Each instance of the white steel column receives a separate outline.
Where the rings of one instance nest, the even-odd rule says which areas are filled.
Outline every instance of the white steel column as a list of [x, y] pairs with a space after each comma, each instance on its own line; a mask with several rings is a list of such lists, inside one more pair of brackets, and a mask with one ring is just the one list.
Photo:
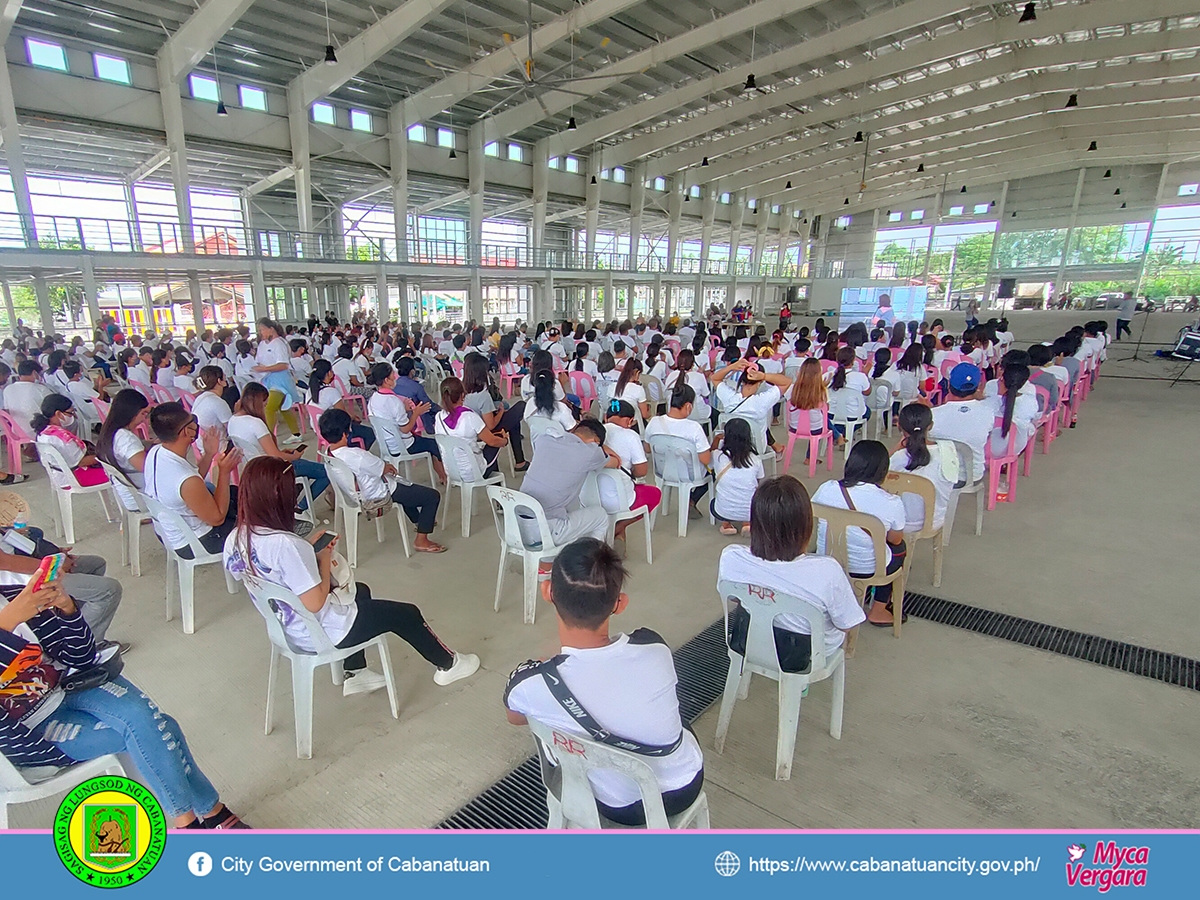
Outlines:
[[289, 129], [292, 152], [298, 221], [306, 256], [315, 255], [316, 247], [310, 245], [315, 224], [312, 202], [308, 110], [303, 104], [303, 97], [299, 90], [293, 89], [288, 91], [288, 107]]
[[[995, 271], [996, 261], [1000, 244], [1000, 238], [1003, 228], [1009, 185], [1009, 180], [1003, 182], [997, 213], [997, 228], [993, 235], [993, 240], [989, 255], [986, 276], [984, 295], [985, 299], [990, 298], [996, 283]], [[950, 299], [948, 295], [945, 299], [948, 303]]]
[[780, 227], [777, 248], [775, 273], [777, 276], [782, 274], [786, 260], [786, 255], [791, 241], [792, 231], [795, 223], [792, 204], [781, 205], [781, 216], [783, 221]]
[[922, 275], [922, 284], [928, 286], [929, 274], [933, 242], [937, 226], [940, 222], [942, 214], [944, 199], [944, 186], [943, 189], [939, 189], [935, 197], [934, 218], [934, 222], [931, 228], [924, 261]]
[[203, 303], [202, 287], [197, 272], [191, 270], [188, 274], [188, 282], [193, 320], [193, 325], [198, 335], [204, 331]]
[[81, 271], [83, 290], [91, 321], [91, 326], [93, 330], [99, 327], [101, 315], [98, 299], [98, 288], [95, 276], [93, 259], [90, 255], [86, 255], [82, 258]]
[[[587, 269], [596, 269], [596, 244], [599, 214], [600, 190], [599, 174], [600, 170], [600, 152], [597, 150], [592, 153], [589, 159], [589, 178], [585, 190], [585, 251], [584, 264]], [[591, 295], [591, 285], [588, 289], [589, 304]]]
[[389, 285], [385, 266], [381, 264], [376, 267], [377, 314], [380, 325], [388, 322], [390, 318], [390, 308]]
[[[1154, 229], [1154, 223], [1152, 219], [1143, 247], [1142, 260], [1139, 275], [1135, 288], [1135, 298], [1142, 290], [1146, 273], [1146, 264], [1151, 245]], [[1163, 205], [1165, 192], [1170, 164], [1163, 164], [1156, 195], [1155, 212]]]
[[532, 167], [532, 196], [533, 200], [532, 215], [532, 244], [534, 252], [533, 265], [543, 264], [541, 251], [544, 247], [548, 197], [548, 141], [543, 139], [534, 144]]
[[5, 304], [6, 310], [8, 317], [8, 322], [10, 331], [15, 329], [17, 320], [14, 304], [12, 298], [10, 286], [6, 278], [0, 282]]
[[737, 274], [737, 258], [744, 218], [746, 199], [744, 192], [738, 192], [731, 197], [732, 204], [729, 244], [730, 247], [727, 274], [735, 279]]
[[640, 162], [632, 168], [632, 180], [630, 188], [630, 271], [638, 271], [646, 187], [645, 186], [646, 170], [645, 163]]
[[393, 115], [389, 121], [389, 158], [395, 234], [397, 245], [396, 260], [400, 262], [408, 262], [408, 229], [409, 199], [407, 130], [402, 115]]
[[650, 315], [657, 316], [662, 308], [662, 273], [656, 272], [653, 279], [653, 306]]
[[48, 336], [56, 333], [52, 307], [49, 298], [48, 285], [43, 275], [36, 274], [33, 279], [35, 297], [41, 320], [43, 334]]
[[467, 258], [469, 263], [479, 265], [482, 259], [484, 205], [486, 182], [485, 169], [484, 134], [482, 124], [477, 122], [470, 129], [468, 135], [468, 165], [469, 241], [470, 247]]
[[614, 275], [611, 268], [605, 271], [603, 314], [603, 319], [605, 323], [612, 321], [616, 315], [616, 295], [614, 283]]
[[[250, 262], [251, 280], [250, 313], [250, 319], [255, 320], [269, 313], [262, 260], [256, 259]], [[310, 303], [310, 311], [315, 312], [315, 306]]]
[[769, 205], [761, 198], [757, 198], [755, 207], [756, 227], [755, 241], [751, 261], [751, 276], [756, 278], [760, 275], [762, 259], [764, 253], [769, 220]]
[[22, 141], [13, 97], [7, 58], [0, 45], [0, 138], [12, 182], [16, 204], [26, 245], [36, 246], [38, 239], [23, 153]]
[[667, 273], [674, 274], [677, 270], [677, 266], [679, 251], [679, 237], [684, 188], [682, 184], [682, 179], [676, 179], [672, 186], [668, 201], [667, 264]]
[[1063, 284], [1071, 246], [1071, 242], [1075, 228], [1086, 174], [1086, 167], [1081, 167], [1078, 174], [1076, 188], [1074, 195], [1071, 213], [1066, 231], [1065, 242], [1062, 248], [1060, 263], [1057, 270], [1054, 289], [1057, 296], [1061, 296], [1063, 292]]

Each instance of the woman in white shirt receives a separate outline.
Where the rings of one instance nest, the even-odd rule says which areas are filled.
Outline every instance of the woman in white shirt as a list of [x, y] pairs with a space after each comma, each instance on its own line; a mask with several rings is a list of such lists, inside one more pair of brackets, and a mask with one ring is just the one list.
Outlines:
[[[309, 479], [311, 496], [316, 500], [328, 486], [329, 482], [325, 467], [318, 463], [302, 458], [307, 445], [302, 444], [290, 450], [281, 450], [265, 422], [266, 407], [269, 400], [269, 392], [262, 384], [250, 383], [242, 394], [238, 411], [227, 422], [227, 430], [230, 438], [241, 451], [246, 461], [264, 455], [291, 462], [296, 476]], [[302, 510], [307, 508], [307, 501], [301, 498], [298, 508]]]
[[[499, 449], [508, 443], [507, 437], [493, 432], [478, 414], [464, 405], [466, 394], [462, 381], [452, 376], [442, 380], [440, 397], [442, 409], [435, 417], [435, 434], [459, 437], [471, 442], [475, 461], [485, 478], [495, 474], [499, 468]], [[470, 461], [465, 459], [455, 459], [455, 464], [461, 481], [474, 481], [474, 476]]]
[[394, 390], [397, 380], [396, 370], [389, 364], [383, 361], [374, 365], [368, 375], [368, 382], [377, 389], [368, 402], [368, 415], [383, 420], [395, 426], [376, 435], [390, 455], [430, 453], [436, 475], [441, 483], [445, 484], [446, 476], [438, 445], [431, 437], [413, 434], [421, 418], [433, 408], [429, 403], [412, 404], [408, 399], [396, 394]]
[[[907, 516], [902, 498], [886, 491], [881, 487], [888, 473], [890, 460], [885, 446], [880, 441], [865, 440], [855, 443], [846, 462], [843, 478], [839, 481], [827, 481], [819, 487], [812, 497], [813, 503], [840, 509], [851, 509], [876, 517], [886, 530], [886, 574], [894, 574], [902, 567], [906, 551], [904, 532], [907, 525]], [[846, 537], [847, 559], [850, 577], [865, 578], [877, 573], [874, 546], [869, 534], [861, 528], [849, 528]], [[867, 618], [873, 625], [892, 626], [891, 585], [874, 586], [873, 604]], [[821, 519], [818, 529], [817, 551], [826, 554], [828, 522]]]
[[[837, 561], [828, 556], [806, 554], [814, 524], [812, 505], [805, 487], [793, 477], [781, 476], [763, 481], [754, 495], [751, 508], [750, 546], [735, 544], [725, 548], [720, 557], [717, 580], [754, 585], [802, 599], [824, 612], [825, 654], [833, 654], [865, 619], [847, 576]], [[773, 627], [777, 656], [782, 672], [807, 672], [811, 658], [811, 623], [801, 616], [785, 613], [774, 616]], [[749, 617], [739, 606], [730, 617], [730, 642], [736, 652], [744, 653]]]
[[656, 509], [661, 501], [662, 493], [660, 488], [642, 483], [649, 470], [649, 462], [644, 443], [635, 429], [636, 420], [635, 411], [629, 403], [614, 399], [608, 403], [606, 409], [604, 446], [617, 454], [621, 461], [621, 469], [634, 481], [634, 502], [630, 508], [645, 507], [650, 510]]
[[361, 441], [366, 449], [370, 449], [377, 437], [371, 428], [361, 422], [361, 418], [355, 410], [346, 408], [342, 400], [342, 395], [333, 384], [333, 373], [331, 364], [325, 358], [315, 361], [310, 379], [308, 407], [314, 407], [320, 412], [333, 408], [341, 409], [348, 413], [354, 421], [352, 441]]
[[564, 402], [556, 398], [555, 386], [556, 382], [554, 374], [548, 369], [539, 369], [534, 374], [534, 396], [524, 404], [523, 419], [528, 420], [536, 417], [550, 419], [565, 432], [571, 431], [577, 423], [570, 407]]
[[[903, 437], [899, 448], [890, 458], [890, 470], [894, 472], [906, 472], [926, 478], [934, 486], [935, 498], [932, 525], [935, 530], [943, 527], [948, 503], [955, 484], [946, 475], [947, 463], [957, 472], [958, 464], [957, 455], [952, 443], [934, 441], [930, 437], [933, 421], [932, 410], [922, 403], [912, 403], [903, 407], [897, 419]], [[924, 524], [926, 513], [924, 500], [919, 494], [905, 493], [902, 498], [906, 512], [905, 530], [911, 532], [920, 531]], [[947, 459], [946, 454], [954, 454], [953, 459]]]
[[599, 371], [597, 365], [590, 357], [591, 349], [596, 345], [585, 342], [577, 342], [575, 349], [575, 357], [569, 366], [569, 371], [578, 371], [589, 375], [595, 382], [599, 377]]
[[114, 489], [125, 508], [134, 512], [141, 507], [129, 489], [129, 485], [140, 491], [145, 488], [143, 472], [145, 460], [145, 445], [136, 430], [147, 422], [149, 415], [149, 403], [143, 395], [134, 389], [124, 389], [115, 396], [98, 438], [96, 456], [122, 474], [128, 483], [112, 478]]
[[832, 424], [835, 412], [840, 411], [845, 420], [866, 422], [870, 417], [871, 412], [865, 399], [871, 393], [871, 384], [865, 373], [860, 372], [854, 368], [855, 356], [853, 349], [847, 346], [838, 349], [836, 360], [838, 365], [830, 382], [829, 399], [830, 410], [829, 423], [837, 437], [837, 446], [842, 447], [845, 442], [845, 426]]
[[611, 396], [616, 399], [623, 400], [638, 408], [644, 421], [648, 421], [652, 414], [651, 406], [648, 400], [645, 389], [640, 383], [640, 377], [643, 370], [642, 363], [636, 357], [627, 360], [613, 389]]
[[722, 368], [711, 376], [712, 383], [716, 385], [716, 395], [721, 415], [725, 418], [735, 417], [743, 418], [763, 428], [767, 445], [780, 454], [785, 447], [773, 439], [769, 427], [774, 415], [774, 408], [782, 402], [782, 390], [791, 386], [790, 380], [781, 373], [764, 372], [756, 360], [742, 359]]
[[[75, 479], [83, 486], [92, 486], [106, 483], [108, 478], [95, 455], [94, 448], [75, 434], [75, 410], [71, 399], [60, 394], [51, 393], [44, 398], [41, 405], [41, 412], [33, 417], [31, 424], [37, 436], [36, 443], [40, 446], [48, 446], [58, 451], [66, 465], [71, 468]], [[54, 472], [53, 477], [57, 487], [64, 487], [69, 479]]]
[[151, 368], [153, 376], [153, 382], [159, 386], [169, 388], [174, 387], [174, 370], [172, 356], [169, 351], [159, 349], [153, 351]]
[[[668, 414], [656, 416], [647, 423], [644, 434], [646, 443], [652, 445], [652, 438], [657, 435], [668, 435], [684, 438], [693, 443], [700, 463], [706, 470], [712, 460], [712, 444], [704, 432], [702, 425], [692, 418], [695, 399], [695, 392], [688, 384], [677, 384], [670, 395]], [[701, 518], [697, 505], [709, 488], [706, 482], [692, 489], [690, 497], [690, 517]]]
[[713, 515], [720, 523], [720, 534], [731, 536], [737, 534], [739, 524], [744, 535], [750, 532], [751, 504], [759, 482], [765, 475], [761, 459], [756, 455], [749, 422], [736, 417], [727, 422], [720, 449], [714, 450], [712, 464], [715, 488], [711, 508]]
[[193, 388], [197, 393], [192, 406], [193, 415], [197, 417], [200, 427], [204, 431], [216, 428], [223, 435], [227, 434], [227, 424], [232, 415], [232, 410], [223, 395], [228, 385], [226, 377], [221, 369], [213, 364], [202, 368], [193, 383]]
[[696, 366], [696, 358], [693, 350], [683, 349], [680, 353], [675, 368], [668, 372], [663, 383], [668, 396], [672, 393], [680, 378], [694, 390], [696, 398], [694, 411], [698, 420], [709, 418], [711, 411], [708, 401], [711, 390], [710, 383], [703, 373]]
[[353, 395], [368, 396], [373, 390], [367, 387], [363, 373], [360, 367], [356, 364], [352, 347], [347, 342], [339, 348], [337, 359], [333, 363], [333, 374], [340, 379], [347, 392]]
[[[332, 558], [337, 539], [318, 552], [312, 545], [327, 533], [319, 530], [307, 539], [294, 534], [295, 514], [286, 499], [294, 477], [286, 461], [262, 456], [246, 465], [240, 485], [248, 500], [237, 527], [224, 544], [225, 567], [238, 580], [249, 576], [286, 588], [313, 614], [334, 646], [353, 647], [387, 633], [397, 634], [437, 668], [433, 680], [442, 687], [475, 673], [480, 665], [477, 655], [451, 652], [428, 625], [418, 607], [412, 604], [374, 598], [368, 586], [350, 580], [348, 589], [339, 586], [346, 560]], [[344, 659], [344, 696], [376, 690], [387, 685], [384, 676], [367, 668], [365, 653], [360, 651]], [[276, 611], [289, 638], [302, 650], [316, 650], [306, 624], [284, 603]]]
[[172, 388], [181, 393], [194, 394], [195, 390], [194, 378], [195, 362], [192, 358], [182, 353], [177, 353], [175, 359], [175, 373], [172, 380]]
[[1007, 451], [1010, 429], [1016, 430], [1015, 453], [1020, 456], [1036, 431], [1035, 423], [1039, 416], [1036, 394], [1020, 393], [1030, 378], [1028, 365], [1009, 364], [1002, 367], [998, 395], [992, 402], [996, 404], [995, 415], [1003, 420], [1001, 426], [991, 434], [991, 449], [994, 456], [1004, 455]]
[[254, 379], [267, 387], [271, 395], [266, 408], [266, 422], [270, 432], [274, 432], [277, 419], [281, 414], [293, 435], [300, 431], [297, 415], [291, 408], [294, 400], [299, 400], [299, 395], [291, 374], [290, 361], [291, 355], [282, 326], [267, 317], [262, 317], [257, 322], [259, 342], [255, 355]]

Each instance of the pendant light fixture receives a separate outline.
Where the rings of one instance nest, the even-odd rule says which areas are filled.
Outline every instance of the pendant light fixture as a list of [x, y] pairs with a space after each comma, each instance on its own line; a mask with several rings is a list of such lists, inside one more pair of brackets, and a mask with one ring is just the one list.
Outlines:
[[1069, 109], [1078, 107], [1078, 93], [1071, 93], [1066, 103], [1064, 108]]
[[1103, 176], [1103, 178], [1108, 179], [1112, 177], [1112, 170], [1108, 168]]
[[924, 163], [922, 163], [918, 165], [916, 172], [919, 174], [921, 174], [925, 172], [925, 168], [923, 164]]
[[223, 101], [221, 94], [221, 84], [215, 44], [212, 50], [214, 72], [214, 78], [216, 86], [217, 100], [216, 115], [223, 118], [229, 115], [228, 111]]
[[704, 156], [701, 165], [702, 169], [704, 167], [708, 167], [709, 165], [709, 158], [706, 156]]
[[1098, 143], [1094, 140], [1090, 142], [1090, 143], [1087, 149], [1088, 152], [1094, 152], [1098, 150]]
[[791, 190], [793, 187], [792, 181], [788, 180], [785, 187], [785, 190]]
[[967, 191], [967, 186], [963, 185], [960, 190], [960, 193], [966, 193]]
[[567, 128], [568, 131], [573, 131], [577, 130], [577, 125], [575, 117], [571, 116], [568, 121]]
[[1019, 21], [1021, 23], [1036, 21], [1036, 6], [1034, 2], [1028, 2], [1025, 5]]
[[[757, 87], [754, 73], [749, 73], [743, 87], [743, 91], [755, 90]], [[753, 65], [755, 55], [756, 35], [756, 27], [752, 29], [752, 44], [750, 61]]]
[[324, 5], [326, 29], [327, 31], [327, 43], [325, 47], [325, 53], [324, 60], [327, 65], [336, 65], [338, 61], [332, 41], [330, 20], [328, 6], [328, 0], [325, 0]]

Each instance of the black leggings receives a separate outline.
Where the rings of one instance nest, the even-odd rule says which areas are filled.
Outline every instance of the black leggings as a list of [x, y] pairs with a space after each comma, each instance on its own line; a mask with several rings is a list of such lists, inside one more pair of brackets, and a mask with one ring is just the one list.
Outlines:
[[[886, 574], [890, 575], [896, 573], [903, 566], [906, 554], [906, 543], [902, 541], [898, 544], [889, 546], [892, 553], [892, 557], [886, 568]], [[892, 584], [873, 586], [873, 601], [885, 604], [890, 603], [892, 592]], [[855, 578], [868, 578], [872, 575], [851, 575]]]
[[525, 461], [521, 427], [524, 415], [525, 401], [519, 401], [503, 413], [495, 430], [503, 430], [507, 432], [515, 462], [518, 466]]
[[431, 534], [434, 528], [441, 497], [438, 491], [430, 487], [417, 484], [399, 484], [391, 494], [392, 500], [403, 508], [406, 515], [417, 527], [418, 534], [425, 535]]
[[[682, 813], [695, 802], [702, 790], [704, 777], [702, 769], [689, 784], [681, 788], [663, 793], [662, 797], [667, 817]], [[602, 816], [616, 823], [633, 827], [646, 825], [644, 803], [640, 800], [628, 806], [614, 808], [597, 801], [597, 806]]]
[[[454, 664], [454, 653], [445, 646], [431, 630], [417, 606], [408, 603], [373, 598], [368, 585], [357, 583], [356, 604], [358, 610], [355, 620], [346, 636], [339, 642], [338, 647], [342, 648], [363, 643], [388, 632], [395, 634], [407, 642], [425, 659], [440, 669], [448, 669]], [[343, 660], [344, 671], [356, 671], [367, 667], [365, 652], [360, 651]]]

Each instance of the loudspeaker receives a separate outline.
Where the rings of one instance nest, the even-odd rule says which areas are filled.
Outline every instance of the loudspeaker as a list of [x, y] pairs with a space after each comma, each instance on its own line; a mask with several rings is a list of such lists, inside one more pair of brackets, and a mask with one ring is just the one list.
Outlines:
[[1016, 278], [1002, 278], [999, 283], [999, 287], [997, 296], [1001, 299], [1011, 299], [1015, 297], [1016, 283]]

